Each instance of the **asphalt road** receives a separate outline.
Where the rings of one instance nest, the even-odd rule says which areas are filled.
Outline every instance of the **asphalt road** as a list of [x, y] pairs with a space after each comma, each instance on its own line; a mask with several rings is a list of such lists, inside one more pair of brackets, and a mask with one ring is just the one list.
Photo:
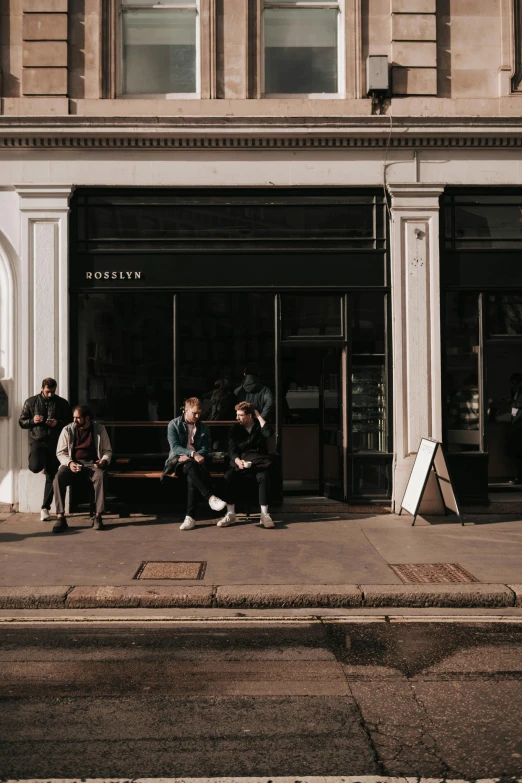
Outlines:
[[227, 623], [203, 622], [182, 624], [131, 623], [123, 625], [3, 625], [0, 632], [0, 778], [134, 778], [241, 776], [373, 775], [461, 778], [516, 777], [522, 774], [522, 623], [439, 622]]

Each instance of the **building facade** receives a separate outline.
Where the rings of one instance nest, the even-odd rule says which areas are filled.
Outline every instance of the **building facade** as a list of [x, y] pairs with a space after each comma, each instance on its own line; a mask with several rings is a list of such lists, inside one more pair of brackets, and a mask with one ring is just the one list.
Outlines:
[[[0, 381], [8, 396], [8, 415], [0, 418], [0, 502], [38, 511], [43, 477], [28, 473], [26, 435], [17, 424], [23, 400], [37, 391], [44, 376], [56, 376], [62, 396], [89, 404], [110, 427], [117, 452], [125, 459], [159, 461], [166, 449], [163, 422], [179, 411], [185, 397], [197, 394], [208, 405], [216, 381], [239, 387], [246, 362], [255, 362], [275, 397], [273, 449], [280, 453], [283, 492], [320, 494], [354, 501], [391, 499], [397, 508], [422, 436], [442, 440], [461, 503], [487, 503], [491, 492], [517, 479], [518, 455], [512, 411], [522, 360], [522, 7], [519, 0], [171, 0], [2, 0], [0, 55]], [[367, 59], [376, 55], [387, 79], [388, 90], [376, 83]], [[213, 422], [214, 450], [223, 449], [223, 417]], [[441, 510], [435, 487], [430, 487], [424, 510]]]

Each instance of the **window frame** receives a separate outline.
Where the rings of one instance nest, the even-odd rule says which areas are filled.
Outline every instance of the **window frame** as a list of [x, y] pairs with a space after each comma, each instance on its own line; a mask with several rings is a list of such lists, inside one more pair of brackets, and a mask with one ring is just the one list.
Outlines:
[[[193, 100], [201, 99], [202, 90], [201, 85], [202, 78], [201, 33], [201, 0], [196, 0], [196, 5], [171, 4], [168, 0], [164, 3], [157, 2], [152, 5], [144, 3], [125, 7], [122, 0], [116, 0], [117, 5], [116, 36], [116, 98], [132, 100], [134, 99]], [[155, 10], [196, 11], [196, 91], [192, 93], [132, 93], [123, 91], [124, 64], [123, 57], [123, 14], [125, 8], [133, 10]]]
[[[346, 97], [346, 17], [345, 0], [314, 0], [310, 2], [300, 2], [300, 0], [260, 0], [260, 22], [259, 43], [260, 51], [259, 55], [260, 67], [260, 97], [271, 99], [289, 98], [294, 99], [342, 99]], [[276, 8], [301, 10], [326, 9], [337, 9], [337, 91], [332, 93], [316, 93], [312, 92], [292, 93], [268, 93], [265, 89], [265, 36], [264, 13], [267, 8]]]

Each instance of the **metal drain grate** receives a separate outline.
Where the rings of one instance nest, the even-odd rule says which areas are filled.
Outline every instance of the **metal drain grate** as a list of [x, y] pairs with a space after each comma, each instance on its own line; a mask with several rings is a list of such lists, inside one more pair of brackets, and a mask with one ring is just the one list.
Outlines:
[[474, 583], [480, 581], [458, 564], [444, 563], [429, 563], [427, 564], [412, 564], [390, 565], [391, 569], [396, 573], [403, 583], [414, 583], [418, 584], [435, 583]]
[[160, 580], [200, 580], [204, 578], [207, 564], [206, 561], [143, 561], [133, 579]]

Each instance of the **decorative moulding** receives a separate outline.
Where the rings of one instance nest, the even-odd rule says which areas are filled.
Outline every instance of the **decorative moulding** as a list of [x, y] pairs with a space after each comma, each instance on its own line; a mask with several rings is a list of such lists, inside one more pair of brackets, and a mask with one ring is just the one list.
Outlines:
[[74, 188], [69, 185], [18, 185], [14, 187], [20, 198], [20, 210], [24, 212], [42, 212], [67, 211], [69, 207], [69, 200]]
[[198, 117], [183, 118], [169, 117], [110, 118], [106, 117], [44, 117], [0, 117], [0, 148], [105, 149], [252, 149], [349, 148], [469, 148], [522, 147], [522, 125], [520, 118], [434, 117], [394, 117], [392, 126], [388, 116], [347, 118], [333, 117], [287, 117], [240, 118]]
[[100, 136], [78, 136], [10, 135], [0, 136], [0, 148], [18, 149], [42, 148], [51, 149], [149, 149], [154, 150], [171, 149], [194, 150], [209, 149], [241, 149], [366, 148], [496, 148], [522, 148], [522, 136], [452, 137], [438, 136], [434, 138], [410, 136], [405, 138], [384, 138], [320, 136], [312, 137], [230, 137], [222, 138], [180, 137]]

